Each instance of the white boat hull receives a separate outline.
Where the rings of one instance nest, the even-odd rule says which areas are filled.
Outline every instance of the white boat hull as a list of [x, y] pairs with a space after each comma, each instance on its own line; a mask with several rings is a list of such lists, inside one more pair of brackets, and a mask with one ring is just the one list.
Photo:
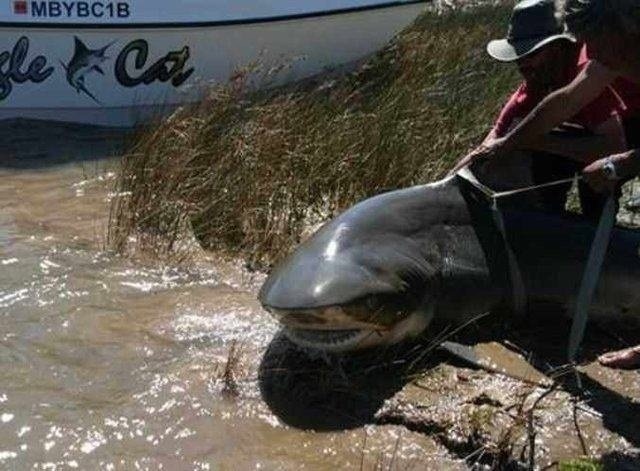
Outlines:
[[424, 3], [409, 3], [390, 6], [289, 19], [222, 24], [210, 26], [193, 25], [142, 27], [138, 29], [120, 26], [67, 28], [60, 24], [34, 27], [0, 26], [0, 55], [0, 83], [0, 118], [34, 118], [117, 126], [127, 126], [182, 104], [196, 101], [210, 84], [227, 82], [240, 68], [259, 62], [261, 69], [284, 66], [268, 83], [281, 83], [310, 76], [331, 68], [357, 60], [379, 49], [396, 33], [411, 23], [424, 7]]

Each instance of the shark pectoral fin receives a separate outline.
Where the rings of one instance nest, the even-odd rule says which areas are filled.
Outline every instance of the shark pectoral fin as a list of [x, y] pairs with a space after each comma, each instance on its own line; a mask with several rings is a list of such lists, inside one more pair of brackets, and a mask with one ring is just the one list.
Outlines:
[[92, 69], [97, 72], [101, 74], [101, 75], [105, 75], [105, 73], [103, 69], [99, 66], [97, 65], [92, 68]]

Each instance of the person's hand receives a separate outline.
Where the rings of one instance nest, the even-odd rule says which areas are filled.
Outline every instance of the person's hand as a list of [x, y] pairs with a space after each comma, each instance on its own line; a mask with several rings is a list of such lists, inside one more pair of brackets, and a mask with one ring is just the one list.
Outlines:
[[504, 138], [497, 138], [495, 139], [487, 140], [456, 163], [453, 169], [449, 172], [449, 176], [455, 174], [463, 168], [481, 159], [489, 159], [499, 157], [507, 152], [506, 142]]
[[[600, 193], [608, 193], [613, 192], [619, 180], [620, 176], [618, 173], [619, 165], [615, 165], [625, 156], [621, 155], [616, 155], [594, 161], [583, 169], [582, 174], [584, 181], [596, 191]], [[613, 165], [614, 170], [611, 169], [611, 165]]]

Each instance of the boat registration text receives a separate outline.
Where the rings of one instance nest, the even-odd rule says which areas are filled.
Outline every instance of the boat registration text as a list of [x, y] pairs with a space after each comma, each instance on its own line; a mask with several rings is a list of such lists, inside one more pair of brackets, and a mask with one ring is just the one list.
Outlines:
[[13, 5], [13, 13], [16, 15], [26, 15], [35, 18], [93, 18], [97, 19], [106, 18], [114, 18], [125, 19], [130, 17], [132, 13], [132, 8], [130, 3], [123, 1], [114, 2], [86, 1], [34, 0], [30, 1], [22, 0], [14, 0]]

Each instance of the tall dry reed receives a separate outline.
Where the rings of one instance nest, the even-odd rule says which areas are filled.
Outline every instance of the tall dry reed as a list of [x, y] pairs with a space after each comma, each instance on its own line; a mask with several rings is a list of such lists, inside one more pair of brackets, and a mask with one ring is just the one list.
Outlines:
[[493, 62], [484, 51], [487, 40], [504, 35], [510, 6], [504, 5], [441, 13], [427, 12], [377, 55], [351, 73], [326, 75], [294, 85], [265, 92], [248, 93], [241, 75], [227, 86], [215, 88], [200, 105], [181, 110], [158, 124], [140, 132], [124, 158], [118, 182], [119, 197], [114, 200], [109, 231], [110, 247], [122, 252], [134, 246], [161, 256], [179, 252], [191, 227], [202, 247], [242, 257], [256, 266], [266, 267], [293, 249], [310, 225], [326, 220], [354, 202], [383, 191], [432, 180], [443, 175], [453, 162], [481, 139], [516, 80], [515, 68]]

